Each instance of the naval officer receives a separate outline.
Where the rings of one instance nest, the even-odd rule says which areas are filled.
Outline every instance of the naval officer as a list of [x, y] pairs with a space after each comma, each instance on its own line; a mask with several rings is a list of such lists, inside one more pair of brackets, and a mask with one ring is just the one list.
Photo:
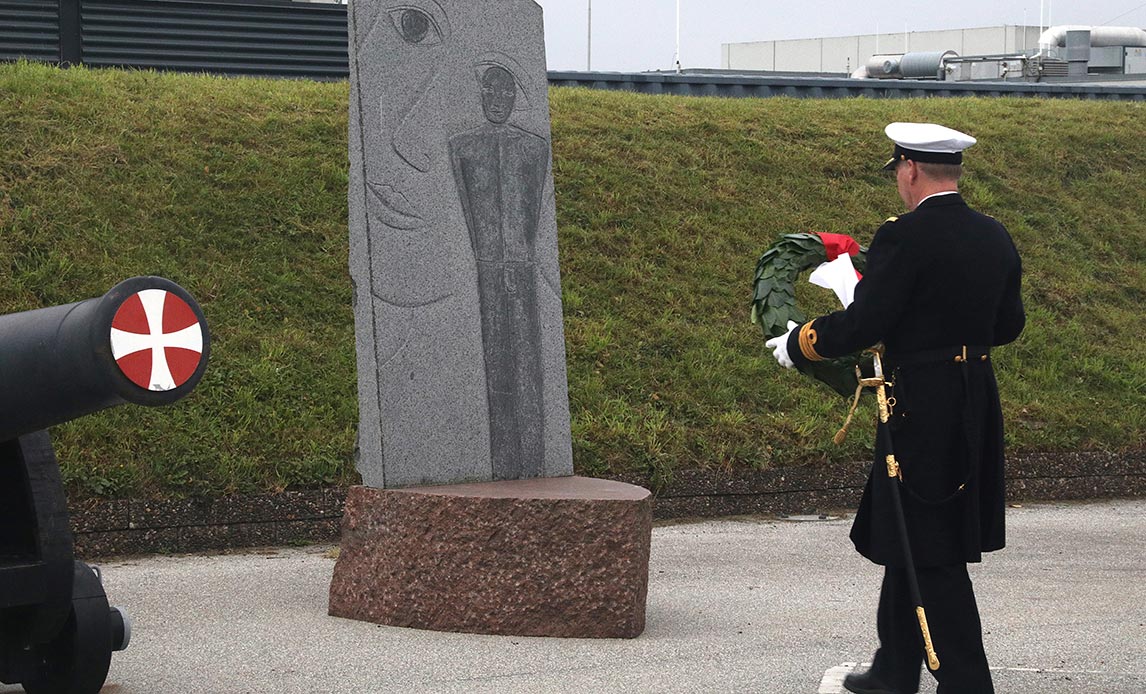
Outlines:
[[[901, 498], [917, 577], [940, 667], [934, 673], [940, 694], [988, 694], [994, 691], [982, 640], [981, 622], [966, 565], [1005, 545], [1003, 423], [990, 349], [1017, 339], [1026, 321], [1020, 294], [1021, 258], [1002, 223], [970, 208], [958, 192], [963, 153], [976, 139], [934, 123], [891, 123], [884, 131], [894, 143], [894, 153], [883, 169], [893, 172], [907, 213], [888, 219], [877, 231], [868, 252], [866, 270], [849, 307], [795, 327], [786, 335], [766, 342], [782, 366], [789, 367], [846, 355], [881, 343], [892, 408], [889, 424], [892, 444], [902, 475]], [[908, 575], [883, 460], [889, 452], [881, 440], [850, 534], [858, 553], [885, 567], [877, 614], [878, 647], [869, 671], [847, 677], [843, 686], [856, 694], [908, 694], [918, 691], [924, 647], [908, 587]]]

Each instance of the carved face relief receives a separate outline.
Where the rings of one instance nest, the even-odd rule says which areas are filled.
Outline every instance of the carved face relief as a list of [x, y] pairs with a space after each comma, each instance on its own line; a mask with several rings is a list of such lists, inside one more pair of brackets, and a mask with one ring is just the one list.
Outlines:
[[[357, 6], [353, 27], [360, 64], [369, 66], [364, 90], [377, 100], [378, 112], [364, 114], [368, 129], [389, 139], [393, 151], [405, 165], [404, 170], [396, 173], [388, 161], [380, 165], [389, 172], [385, 182], [373, 176], [373, 182], [392, 185], [402, 190], [414, 185], [403, 181], [403, 177], [429, 172], [435, 140], [433, 114], [437, 107], [435, 88], [443, 62], [441, 58], [454, 40], [455, 28], [448, 13], [437, 0], [364, 0]], [[406, 208], [398, 201], [393, 206], [402, 218], [398, 224], [410, 226], [405, 218], [423, 216], [419, 211]]]
[[482, 76], [481, 87], [483, 111], [487, 119], [496, 124], [505, 123], [513, 112], [517, 89], [517, 85], [513, 76], [505, 68], [494, 66], [487, 69]]

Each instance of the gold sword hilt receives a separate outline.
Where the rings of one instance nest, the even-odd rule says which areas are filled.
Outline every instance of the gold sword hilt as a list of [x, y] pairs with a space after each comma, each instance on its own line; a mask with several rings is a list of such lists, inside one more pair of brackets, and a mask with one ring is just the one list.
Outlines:
[[875, 378], [862, 378], [860, 366], [856, 365], [855, 370], [857, 386], [852, 404], [844, 424], [833, 438], [833, 442], [837, 445], [841, 445], [845, 439], [847, 432], [859, 403], [863, 388], [875, 388], [878, 403], [880, 421], [885, 424], [889, 421], [894, 403], [894, 398], [888, 398], [886, 392], [886, 386], [893, 385], [885, 381], [882, 368], [881, 355], [882, 346], [878, 345], [865, 351], [870, 352], [873, 356], [873, 365], [875, 373]]
[[924, 608], [921, 606], [916, 606], [916, 612], [924, 642], [924, 645], [927, 658], [928, 666], [931, 671], [936, 671], [940, 668], [940, 663], [932, 642]]
[[863, 387], [873, 387], [876, 392], [880, 422], [886, 424], [890, 417], [890, 408], [886, 390], [887, 382], [884, 375], [881, 356], [881, 346], [867, 350], [872, 354], [873, 360], [874, 378], [859, 379], [859, 384]]

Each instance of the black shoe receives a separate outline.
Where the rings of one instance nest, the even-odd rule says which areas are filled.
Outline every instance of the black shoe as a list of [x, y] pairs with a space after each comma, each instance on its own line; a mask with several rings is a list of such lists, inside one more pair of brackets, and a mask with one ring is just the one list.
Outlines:
[[843, 686], [849, 691], [855, 694], [901, 694], [899, 691], [894, 689], [877, 678], [869, 671], [862, 673], [853, 673], [846, 676], [843, 682]]

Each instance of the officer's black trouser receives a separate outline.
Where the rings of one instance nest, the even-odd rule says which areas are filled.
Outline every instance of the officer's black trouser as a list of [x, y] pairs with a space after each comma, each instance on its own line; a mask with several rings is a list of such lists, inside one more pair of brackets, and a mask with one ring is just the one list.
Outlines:
[[[980, 619], [966, 563], [948, 566], [917, 569], [918, 581], [934, 646], [940, 661], [940, 669], [932, 674], [938, 680], [938, 694], [993, 694], [994, 690], [983, 645]], [[876, 625], [881, 646], [874, 656], [872, 670], [879, 679], [903, 693], [917, 692], [924, 655], [922, 637], [909, 590], [905, 569], [885, 567]]]

